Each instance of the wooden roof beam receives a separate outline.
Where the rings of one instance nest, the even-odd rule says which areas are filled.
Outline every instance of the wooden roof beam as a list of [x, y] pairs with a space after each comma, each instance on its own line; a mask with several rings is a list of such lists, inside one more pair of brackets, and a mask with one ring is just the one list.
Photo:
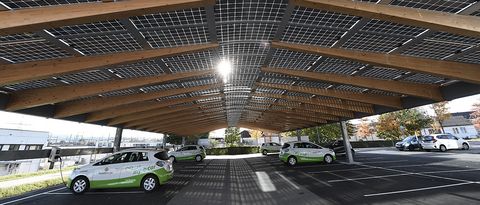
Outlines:
[[139, 112], [126, 115], [111, 119], [108, 124], [109, 125], [111, 126], [134, 121], [152, 118], [152, 117], [156, 117], [171, 114], [177, 111], [184, 111], [193, 109], [198, 108], [201, 106], [207, 105], [210, 103], [199, 103], [191, 106], [185, 107], [180, 107], [174, 108], [164, 107], [156, 109]]
[[225, 117], [224, 113], [216, 113], [218, 114], [208, 115], [198, 115], [197, 118], [192, 118], [179, 120], [170, 122], [163, 123], [161, 122], [157, 122], [146, 124], [139, 126], [139, 128], [143, 129], [147, 129], [157, 127], [162, 128], [169, 128], [173, 129], [182, 128], [188, 128], [196, 123], [202, 123], [202, 122], [215, 120], [224, 119], [224, 121], [226, 117]]
[[321, 81], [333, 83], [345, 84], [373, 89], [381, 90], [391, 92], [410, 95], [420, 97], [437, 101], [443, 101], [444, 99], [440, 91], [440, 87], [436, 85], [423, 84], [406, 82], [402, 81], [384, 80], [376, 78], [372, 78], [357, 76], [344, 75], [328, 73], [310, 72], [301, 71], [281, 68], [262, 68], [261, 71], [265, 72], [281, 74], [309, 79], [317, 81]]
[[130, 88], [164, 83], [170, 81], [206, 75], [214, 73], [214, 70], [206, 70], [202, 71], [196, 71], [168, 74], [164, 74], [156, 76], [143, 77], [113, 80], [103, 82], [89, 83], [78, 85], [69, 85], [35, 89], [16, 92], [11, 95], [9, 102], [5, 108], [9, 110], [17, 110], [29, 108], [48, 104], [52, 104], [94, 95], [117, 90], [121, 90]]
[[153, 92], [136, 94], [130, 95], [101, 98], [89, 99], [70, 102], [61, 103], [57, 105], [56, 109], [55, 118], [61, 118], [81, 114], [88, 113], [109, 108], [132, 103], [144, 101], [151, 100], [163, 97], [198, 91], [205, 90], [221, 86], [224, 84], [211, 84], [207, 85], [192, 87], [175, 89]]
[[178, 130], [188, 130], [183, 132], [195, 132], [195, 130], [198, 130], [205, 126], [209, 126], [213, 124], [224, 124], [225, 123], [225, 119], [221, 118], [214, 118], [212, 119], [208, 119], [202, 120], [195, 122], [190, 122], [192, 123], [186, 125], [184, 124], [177, 124], [179, 125], [172, 128], [173, 127], [163, 127], [160, 125], [156, 127], [147, 128], [145, 129], [165, 130], [169, 130], [175, 132], [182, 132]]
[[[151, 110], [163, 108], [174, 105], [179, 104], [196, 101], [196, 100], [212, 98], [217, 97], [222, 97], [224, 94], [214, 94], [210, 95], [206, 95], [177, 99], [172, 99], [159, 101], [153, 100], [139, 102], [115, 107], [109, 108], [95, 112], [89, 114], [85, 122], [93, 122], [107, 119], [123, 117], [128, 115], [129, 116], [139, 114]], [[114, 119], [111, 120], [115, 123]]]
[[282, 99], [294, 102], [298, 102], [310, 104], [323, 106], [340, 109], [366, 113], [370, 114], [374, 114], [373, 105], [369, 104], [360, 103], [352, 101], [348, 101], [339, 99], [329, 99], [313, 98], [297, 96], [293, 96], [277, 94], [267, 93], [253, 93], [253, 96], [260, 97], [265, 97], [269, 98]]
[[4, 35], [28, 32], [51, 28], [59, 27], [68, 25], [79, 24], [102, 21], [125, 18], [132, 16], [138, 16], [146, 14], [180, 10], [185, 9], [212, 6], [215, 4], [215, 0], [177, 0], [173, 1], [169, 0], [137, 0], [133, 1], [120, 1], [112, 3], [89, 3], [62, 5], [23, 9], [17, 10], [0, 12], [0, 35]]
[[357, 16], [373, 19], [378, 19], [391, 22], [413, 26], [426, 28], [439, 31], [443, 31], [460, 35], [475, 37], [480, 36], [480, 18], [473, 16], [469, 16], [443, 12], [412, 8], [388, 5], [368, 3], [348, 0], [294, 0], [294, 4], [299, 6], [342, 13]]
[[145, 61], [154, 58], [167, 57], [206, 50], [218, 47], [218, 44], [214, 43], [208, 44], [184, 46], [170, 48], [165, 48], [125, 52], [93, 56], [71, 57], [58, 59], [11, 64], [0, 65], [0, 86], [5, 85], [29, 81], [43, 79], [55, 76], [60, 76], [65, 74], [78, 72], [115, 65], [129, 64], [141, 61]]
[[313, 88], [301, 86], [284, 85], [280, 84], [264, 83], [257, 83], [256, 86], [266, 87], [285, 90], [296, 92], [306, 93], [316, 95], [331, 97], [355, 101], [372, 104], [381, 105], [389, 107], [398, 108], [402, 108], [401, 98], [394, 96], [389, 96], [370, 94], [360, 93], [345, 91], [326, 89]]
[[338, 48], [331, 48], [309, 45], [304, 45], [281, 42], [272, 42], [272, 47], [286, 49], [294, 51], [307, 53], [329, 57], [345, 59], [359, 62], [367, 64], [395, 68], [414, 72], [425, 73], [438, 76], [480, 84], [480, 72], [478, 72], [479, 66], [478, 64], [473, 64], [450, 61], [442, 60], [437, 60], [393, 54], [387, 54], [372, 52], [351, 50]]

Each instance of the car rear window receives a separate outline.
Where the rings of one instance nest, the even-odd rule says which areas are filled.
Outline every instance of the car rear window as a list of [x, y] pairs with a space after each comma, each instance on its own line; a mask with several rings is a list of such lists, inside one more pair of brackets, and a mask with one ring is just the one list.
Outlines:
[[432, 136], [423, 136], [421, 139], [424, 141], [431, 141], [435, 138]]
[[282, 146], [282, 150], [283, 149], [290, 147], [290, 144], [286, 143]]
[[162, 160], [168, 160], [168, 155], [166, 151], [161, 151], [155, 154], [154, 155], [155, 158]]

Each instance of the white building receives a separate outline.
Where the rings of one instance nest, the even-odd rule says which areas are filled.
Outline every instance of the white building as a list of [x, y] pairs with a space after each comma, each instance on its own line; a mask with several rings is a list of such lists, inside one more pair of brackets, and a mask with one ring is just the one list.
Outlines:
[[[471, 112], [462, 112], [458, 113], [452, 113], [450, 118], [444, 121], [443, 124], [444, 129], [445, 133], [449, 133], [454, 135], [455, 136], [463, 138], [474, 138], [478, 137], [479, 133], [479, 131], [475, 129], [475, 128], [471, 121], [470, 116]], [[424, 128], [426, 129], [422, 129], [422, 135], [427, 135], [432, 134], [439, 131], [435, 131], [433, 128]]]
[[[40, 150], [47, 145], [47, 141], [49, 134], [48, 132], [32, 131], [24, 130], [6, 129], [0, 128], [0, 151], [8, 151], [31, 150]], [[26, 160], [4, 161], [0, 161], [0, 175], [4, 175], [11, 174], [27, 172], [34, 172], [38, 170], [42, 159], [30, 159]]]

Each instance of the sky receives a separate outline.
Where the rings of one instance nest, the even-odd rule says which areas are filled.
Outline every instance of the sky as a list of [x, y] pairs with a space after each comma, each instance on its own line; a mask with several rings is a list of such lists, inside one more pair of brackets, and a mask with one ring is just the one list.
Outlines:
[[[116, 128], [104, 126], [53, 119], [9, 112], [0, 111], [0, 128], [19, 129], [50, 132], [51, 135], [56, 136], [61, 136], [65, 137], [78, 135], [87, 137], [102, 138], [106, 139], [114, 137]], [[448, 105], [450, 112], [457, 112], [472, 111], [472, 105], [476, 102], [480, 102], [480, 94], [450, 101]], [[124, 130], [124, 139], [135, 137], [142, 139], [156, 139], [161, 138], [164, 136], [155, 133], [143, 132], [131, 130]], [[433, 111], [429, 105], [418, 107], [424, 110], [430, 115], [433, 115]], [[214, 136], [223, 136], [224, 132], [224, 128], [210, 133]], [[358, 119], [350, 121], [355, 124], [356, 124], [360, 121]], [[377, 116], [371, 116], [369, 120], [376, 120]]]

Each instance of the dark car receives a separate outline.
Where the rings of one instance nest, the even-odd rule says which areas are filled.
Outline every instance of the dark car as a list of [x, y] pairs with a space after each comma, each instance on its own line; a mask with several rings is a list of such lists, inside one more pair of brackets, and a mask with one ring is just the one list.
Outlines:
[[[336, 156], [346, 156], [345, 148], [344, 145], [344, 141], [342, 140], [337, 140], [326, 146], [329, 148], [333, 150], [334, 150]], [[354, 157], [355, 153], [354, 149], [353, 148], [351, 149], [352, 153], [352, 157]]]
[[403, 140], [399, 142], [396, 143], [395, 146], [399, 151], [408, 150], [412, 151], [415, 150], [421, 150], [422, 148], [419, 138], [420, 137], [414, 136], [410, 136], [408, 137], [407, 137]]

